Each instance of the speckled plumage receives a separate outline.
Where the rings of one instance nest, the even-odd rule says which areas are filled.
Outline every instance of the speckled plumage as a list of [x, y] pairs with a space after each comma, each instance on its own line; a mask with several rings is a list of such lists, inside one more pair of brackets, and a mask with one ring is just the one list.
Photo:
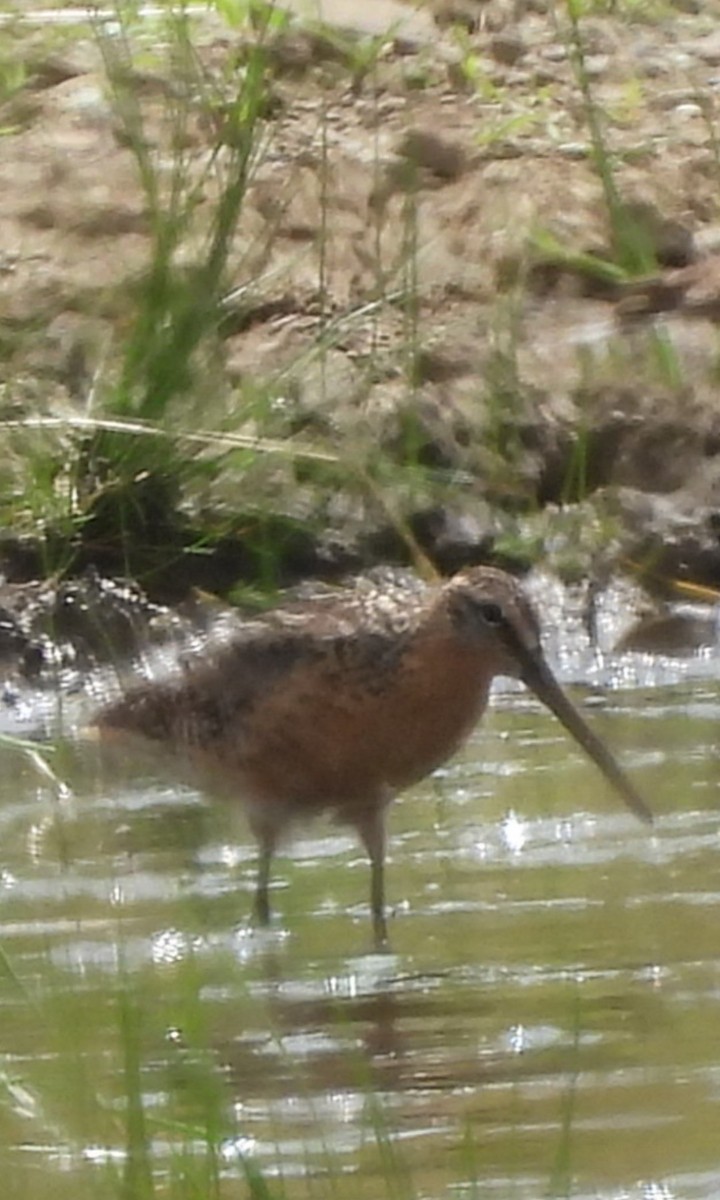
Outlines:
[[290, 821], [325, 810], [356, 828], [369, 853], [373, 869], [372, 902], [376, 939], [385, 939], [383, 870], [385, 809], [393, 794], [428, 774], [453, 754], [483, 714], [491, 681], [498, 674], [519, 676], [552, 708], [638, 814], [647, 818], [647, 810], [610, 756], [560, 690], [542, 657], [538, 621], [519, 584], [506, 573], [489, 568], [470, 568], [442, 584], [426, 585], [409, 573], [384, 569], [359, 578], [347, 589], [320, 588], [246, 625], [230, 642], [175, 679], [143, 683], [98, 714], [97, 726], [107, 737], [134, 733], [184, 756], [211, 780], [236, 788], [262, 850], [255, 914], [264, 922], [269, 917], [268, 872], [278, 838]]

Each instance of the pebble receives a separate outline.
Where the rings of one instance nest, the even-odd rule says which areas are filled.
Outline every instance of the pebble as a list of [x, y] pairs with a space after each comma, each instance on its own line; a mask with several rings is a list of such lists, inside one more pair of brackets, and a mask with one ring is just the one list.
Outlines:
[[586, 143], [576, 142], [567, 142], [562, 144], [557, 147], [557, 152], [564, 157], [575, 161], [579, 161], [588, 157], [589, 151], [589, 147]]
[[513, 66], [526, 54], [527, 49], [521, 37], [510, 31], [504, 31], [495, 35], [490, 39], [489, 48], [491, 54], [495, 61], [506, 66]]
[[685, 44], [685, 50], [709, 65], [720, 65], [720, 32], [715, 32], [705, 37], [696, 39], [693, 41]]

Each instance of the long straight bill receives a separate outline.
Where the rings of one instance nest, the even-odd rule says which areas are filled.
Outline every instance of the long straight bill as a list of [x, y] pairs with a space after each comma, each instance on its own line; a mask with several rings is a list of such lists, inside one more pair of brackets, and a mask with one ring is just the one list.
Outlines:
[[542, 657], [535, 658], [527, 650], [523, 655], [522, 680], [554, 714], [597, 766], [634, 814], [645, 823], [652, 823], [654, 815], [621, 768], [610, 751], [588, 725], [574, 705], [565, 694]]

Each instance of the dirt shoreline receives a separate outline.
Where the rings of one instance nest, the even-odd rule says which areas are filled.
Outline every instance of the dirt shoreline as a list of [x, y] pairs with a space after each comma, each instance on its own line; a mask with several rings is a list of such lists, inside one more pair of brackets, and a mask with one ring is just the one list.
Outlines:
[[[720, 48], [711, 4], [587, 15], [582, 24], [585, 69], [602, 119], [615, 180], [658, 264], [652, 280], [624, 281], [588, 271], [588, 260], [611, 261], [616, 250], [595, 165], [567, 28], [544, 3], [459, 2], [416, 11], [373, 48], [296, 22], [268, 40], [272, 101], [266, 124], [267, 150], [257, 164], [228, 266], [228, 319], [208, 354], [207, 389], [173, 424], [299, 442], [335, 460], [327, 469], [298, 458], [239, 465], [182, 500], [182, 519], [157, 537], [172, 549], [166, 572], [152, 571], [150, 594], [174, 598], [195, 583], [226, 594], [237, 581], [256, 580], [271, 549], [277, 555], [272, 582], [283, 585], [308, 574], [332, 577], [382, 561], [412, 561], [420, 549], [442, 571], [483, 560], [521, 569], [542, 557], [569, 577], [602, 572], [608, 562], [631, 560], [650, 573], [720, 585], [720, 418], [717, 401], [717, 315], [720, 309], [718, 162], [715, 117]], [[2, 565], [11, 582], [41, 576], [55, 526], [33, 511], [14, 522], [33, 433], [15, 427], [23, 419], [92, 413], [102, 372], [111, 373], [133, 310], [133, 291], [147, 267], [151, 232], [137, 173], [108, 93], [97, 44], [76, 29], [68, 39], [15, 27], [0, 33], [24, 68], [4, 90], [0, 196], [0, 317], [3, 437], [9, 466]], [[162, 157], [173, 81], [145, 45], [146, 66], [132, 77], [151, 151]], [[242, 68], [245, 33], [205, 19], [196, 26], [196, 54], [209, 79]], [[72, 571], [122, 569], [123, 549], [80, 524], [68, 558]], [[193, 98], [186, 128], [188, 156], [201, 165], [214, 135], [208, 108]], [[360, 12], [373, 27], [399, 6], [372, 0]], [[341, 28], [357, 8], [336, 0], [335, 19]], [[247, 398], [261, 391], [269, 398], [261, 417]]]

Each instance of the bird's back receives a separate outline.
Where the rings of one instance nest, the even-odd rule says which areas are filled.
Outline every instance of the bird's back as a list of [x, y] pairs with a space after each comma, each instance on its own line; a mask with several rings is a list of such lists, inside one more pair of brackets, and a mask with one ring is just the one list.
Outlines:
[[436, 608], [437, 589], [427, 587], [414, 577], [392, 573], [376, 578], [362, 577], [351, 590], [323, 594], [278, 610], [248, 626], [206, 660], [167, 682], [144, 682], [98, 715], [100, 731], [136, 733], [181, 753], [243, 791], [306, 810], [353, 807], [415, 781], [446, 759], [469, 731], [484, 705], [487, 690], [478, 667]]

